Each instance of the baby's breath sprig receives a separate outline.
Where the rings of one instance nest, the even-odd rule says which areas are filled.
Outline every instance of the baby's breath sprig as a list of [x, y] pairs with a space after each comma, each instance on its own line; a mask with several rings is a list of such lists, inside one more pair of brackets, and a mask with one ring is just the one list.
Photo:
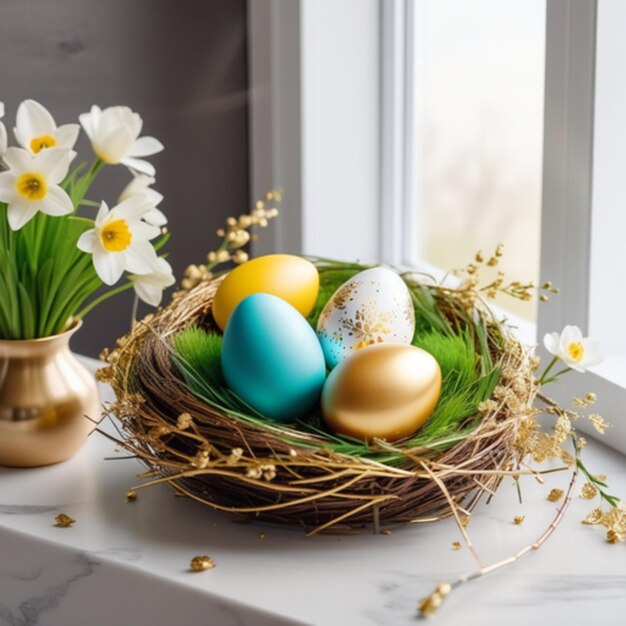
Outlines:
[[606, 482], [606, 477], [593, 474], [587, 469], [582, 460], [581, 453], [581, 448], [579, 438], [574, 434], [571, 435], [575, 451], [576, 461], [576, 465], [588, 481], [583, 488], [583, 491], [588, 485], [587, 492], [592, 493], [594, 498], [597, 495], [606, 502], [613, 508], [619, 507], [621, 500], [616, 496], [611, 495], [605, 490], [609, 487]]
[[224, 228], [217, 229], [217, 234], [223, 241], [216, 250], [208, 252], [206, 265], [191, 265], [186, 269], [184, 278], [181, 284], [184, 291], [188, 291], [201, 283], [212, 279], [214, 269], [219, 265], [230, 262], [241, 264], [248, 260], [248, 253], [243, 249], [249, 242], [258, 240], [258, 236], [249, 231], [256, 226], [263, 228], [267, 227], [270, 220], [278, 216], [279, 212], [276, 206], [282, 202], [282, 190], [276, 189], [267, 192], [264, 199], [259, 199], [250, 213], [240, 215], [238, 218], [228, 217]]
[[466, 278], [460, 289], [461, 292], [465, 292], [469, 295], [473, 293], [474, 297], [469, 298], [472, 305], [476, 294], [483, 294], [489, 299], [495, 299], [499, 292], [522, 301], [530, 301], [533, 297], [533, 292], [539, 292], [539, 301], [546, 302], [549, 298], [549, 294], [558, 294], [558, 289], [553, 286], [551, 282], [547, 281], [538, 286], [532, 282], [524, 283], [517, 281], [507, 282], [503, 271], [498, 271], [495, 279], [485, 285], [481, 285], [480, 274], [487, 268], [497, 268], [504, 253], [504, 245], [499, 243], [492, 255], [485, 256], [481, 250], [477, 252], [473, 261], [464, 268], [456, 270], [452, 273], [458, 276]]

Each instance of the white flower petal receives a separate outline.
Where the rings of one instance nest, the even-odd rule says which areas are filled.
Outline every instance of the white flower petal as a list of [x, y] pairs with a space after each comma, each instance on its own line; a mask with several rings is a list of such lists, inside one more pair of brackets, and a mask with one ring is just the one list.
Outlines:
[[145, 241], [153, 239], [161, 234], [160, 228], [142, 222], [138, 222], [133, 224], [132, 228], [132, 232], [133, 236], [138, 240], [143, 240]]
[[121, 193], [118, 200], [120, 202], [134, 195], [142, 193], [146, 195], [155, 206], [159, 204], [163, 197], [161, 194], [149, 188], [152, 185], [156, 182], [154, 177], [141, 174], [135, 175]]
[[139, 114], [134, 112], [128, 106], [112, 106], [102, 111], [102, 114], [98, 126], [98, 133], [105, 136], [110, 134], [120, 127], [125, 127], [133, 137], [133, 142], [138, 137], [142, 127], [142, 120]]
[[139, 298], [153, 306], [158, 306], [162, 300], [163, 290], [176, 282], [170, 264], [162, 257], [156, 259], [153, 273], [140, 275], [132, 275], [129, 277]]
[[93, 105], [88, 113], [79, 114], [79, 121], [88, 137], [92, 140], [101, 119], [101, 110], [97, 105]]
[[95, 229], [91, 229], [81, 234], [77, 242], [77, 247], [82, 251], [89, 253], [93, 253], [99, 244], [99, 238], [97, 233]]
[[30, 143], [32, 139], [47, 135], [53, 135], [56, 128], [56, 124], [52, 116], [47, 109], [37, 102], [33, 100], [25, 100], [19, 106], [17, 110], [15, 132], [16, 138], [23, 147], [30, 150]]
[[96, 272], [103, 282], [108, 285], [113, 285], [119, 280], [123, 273], [125, 260], [123, 253], [117, 252], [110, 253], [98, 247], [94, 251], [92, 257]]
[[144, 221], [149, 224], [154, 226], [161, 227], [167, 224], [167, 218], [162, 211], [155, 207], [154, 208], [145, 213], [143, 216]]
[[25, 172], [29, 172], [33, 170], [33, 155], [29, 152], [23, 149], [14, 147], [8, 147], [4, 156], [4, 161], [16, 176], [18, 176]]
[[135, 241], [125, 252], [125, 268], [128, 272], [136, 274], [146, 274], [152, 272], [157, 258], [156, 252], [152, 245], [146, 241]]
[[111, 211], [112, 214], [111, 219], [125, 219], [128, 223], [138, 222], [146, 211], [150, 209], [151, 206], [148, 202], [144, 194], [139, 194], [130, 197], [114, 207]]
[[163, 144], [154, 137], [145, 136], [136, 140], [128, 153], [128, 156], [133, 157], [141, 157], [153, 155], [163, 150], [164, 148]]
[[65, 215], [72, 212], [74, 208], [71, 199], [67, 193], [57, 185], [53, 185], [48, 188], [46, 196], [40, 202], [40, 209], [42, 212], [52, 216], [58, 216]]
[[163, 293], [163, 289], [159, 285], [150, 281], [146, 281], [139, 279], [146, 275], [138, 275], [132, 277], [133, 287], [138, 297], [144, 302], [152, 306], [157, 307], [161, 302]]
[[26, 223], [32, 219], [37, 212], [37, 203], [24, 200], [25, 201], [17, 200], [8, 205], [7, 216], [9, 224], [12, 230], [16, 231], [23, 227]]
[[95, 219], [95, 223], [96, 227], [101, 227], [106, 220], [108, 216], [109, 212], [109, 208], [106, 202], [102, 201]]
[[580, 329], [576, 326], [570, 325], [566, 325], [563, 330], [561, 334], [560, 343], [561, 351], [568, 355], [568, 347], [573, 343], [580, 343], [582, 340], [582, 333]]
[[560, 337], [559, 333], [554, 332], [545, 335], [543, 340], [546, 350], [552, 354], [556, 356], [560, 356]]
[[93, 149], [97, 156], [105, 162], [109, 164], [116, 164], [121, 162], [134, 142], [134, 137], [127, 127], [121, 126], [109, 133], [105, 135], [99, 128], [92, 142]]
[[69, 170], [69, 166], [73, 157], [76, 153], [65, 148], [48, 148], [41, 151], [35, 155], [33, 163], [35, 170], [44, 175], [49, 185], [55, 185], [61, 182], [65, 177]]
[[54, 134], [58, 147], [72, 149], [76, 143], [80, 130], [80, 126], [77, 124], [67, 124], [59, 127]]
[[134, 171], [152, 176], [154, 176], [156, 172], [155, 168], [152, 164], [147, 161], [141, 159], [130, 157], [125, 157], [119, 162], [121, 163], [129, 168]]
[[581, 341], [584, 351], [584, 357], [583, 361], [586, 368], [592, 367], [601, 363], [604, 359], [601, 348], [601, 344], [598, 340], [590, 338], [586, 338]]
[[16, 195], [15, 184], [15, 177], [13, 173], [9, 171], [0, 173], [0, 202], [10, 203]]

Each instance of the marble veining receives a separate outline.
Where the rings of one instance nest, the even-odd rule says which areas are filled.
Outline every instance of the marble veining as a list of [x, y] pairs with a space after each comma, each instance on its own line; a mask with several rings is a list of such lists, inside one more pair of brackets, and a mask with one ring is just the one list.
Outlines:
[[52, 512], [57, 510], [57, 507], [53, 506], [29, 505], [16, 505], [0, 504], [0, 515], [35, 515]]
[[76, 553], [67, 559], [50, 562], [41, 567], [29, 572], [21, 572], [0, 570], [0, 589], [2, 589], [0, 600], [0, 624], [8, 626], [38, 626], [46, 623], [39, 619], [48, 611], [58, 606], [60, 601], [66, 596], [71, 586], [77, 581], [92, 574], [97, 563], [90, 557], [83, 553]]

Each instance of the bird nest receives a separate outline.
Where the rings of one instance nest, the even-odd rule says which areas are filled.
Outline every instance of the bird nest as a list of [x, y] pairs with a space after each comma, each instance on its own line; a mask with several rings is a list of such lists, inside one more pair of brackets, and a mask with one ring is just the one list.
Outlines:
[[[429, 333], [459, 335], [470, 342], [476, 376], [470, 399], [454, 380], [454, 363], [443, 368], [445, 409], [435, 414], [417, 435], [391, 444], [380, 439], [367, 443], [346, 439], [325, 431], [317, 409], [310, 419], [289, 424], [266, 421], [246, 412], [225, 389], [212, 389], [199, 393], [181, 367], [173, 345], [178, 332], [193, 326], [218, 333], [211, 314], [212, 299], [224, 275], [209, 278], [190, 290], [177, 293], [170, 304], [136, 325], [105, 358], [109, 362], [98, 377], [111, 385], [118, 399], [109, 410], [120, 422], [120, 444], [148, 467], [147, 479], [140, 487], [166, 482], [179, 494], [218, 510], [267, 522], [302, 526], [309, 533], [326, 532], [349, 533], [372, 527], [376, 532], [390, 525], [430, 522], [453, 516], [463, 529], [480, 498], [492, 496], [504, 476], [517, 474], [524, 453], [516, 444], [524, 419], [530, 414], [538, 387], [533, 372], [533, 358], [485, 306], [473, 284], [452, 290], [411, 272], [401, 274], [412, 295], [417, 319]], [[311, 323], [337, 284], [364, 267], [317, 260], [321, 285], [320, 296]]]

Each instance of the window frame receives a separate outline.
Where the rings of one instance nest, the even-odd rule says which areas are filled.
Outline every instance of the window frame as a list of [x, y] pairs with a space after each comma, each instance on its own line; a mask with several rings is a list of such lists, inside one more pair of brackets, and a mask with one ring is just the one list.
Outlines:
[[[339, 258], [382, 261], [399, 266], [408, 265], [409, 233], [417, 228], [415, 212], [409, 210], [419, 195], [416, 178], [406, 175], [420, 166], [408, 146], [420, 130], [409, 117], [412, 88], [419, 83], [419, 69], [412, 54], [416, 41], [410, 25], [420, 17], [421, 3], [408, 0], [333, 0], [332, 4], [317, 0], [249, 0], [249, 52], [252, 99], [250, 105], [252, 198], [269, 187], [283, 185], [288, 208], [284, 210], [279, 228], [254, 251], [260, 254], [271, 250], [317, 253], [332, 249]], [[550, 280], [560, 288], [560, 295], [539, 307], [537, 327], [513, 318], [524, 342], [575, 323], [587, 334], [589, 325], [593, 161], [597, 4], [595, 0], [548, 0], [546, 20], [546, 57], [542, 210], [541, 280]], [[599, 398], [595, 409], [614, 424], [607, 443], [626, 454], [626, 420], [619, 420], [619, 409], [626, 405], [626, 389], [599, 374], [598, 369], [582, 374], [571, 375], [547, 391], [566, 405], [574, 395], [594, 391]], [[373, 94], [375, 86], [380, 100], [358, 128], [349, 128], [342, 138], [318, 132], [330, 111], [319, 104], [331, 85], [337, 99], [354, 97], [348, 89], [342, 94], [342, 73], [347, 67], [361, 79], [355, 86], [361, 95]], [[349, 196], [321, 160], [352, 142], [359, 146], [349, 166], [360, 174], [366, 193], [359, 196], [358, 207], [349, 202]], [[357, 39], [356, 45], [374, 48], [381, 59], [379, 65], [346, 53], [346, 33]], [[359, 243], [349, 246], [345, 227], [349, 223], [358, 223]], [[323, 65], [318, 57], [321, 44], [337, 63]], [[322, 224], [332, 224], [340, 212], [346, 218], [339, 229], [320, 228]], [[328, 18], [340, 24], [334, 35], [327, 35]], [[593, 436], [594, 432], [585, 421], [579, 427]], [[438, 270], [422, 264], [418, 269], [432, 273]], [[329, 201], [323, 203], [319, 190], [323, 189]], [[337, 115], [348, 115], [338, 104]], [[366, 24], [366, 28], [354, 29], [354, 23]], [[537, 351], [546, 359], [543, 346]], [[377, 19], [379, 33], [372, 28]]]

